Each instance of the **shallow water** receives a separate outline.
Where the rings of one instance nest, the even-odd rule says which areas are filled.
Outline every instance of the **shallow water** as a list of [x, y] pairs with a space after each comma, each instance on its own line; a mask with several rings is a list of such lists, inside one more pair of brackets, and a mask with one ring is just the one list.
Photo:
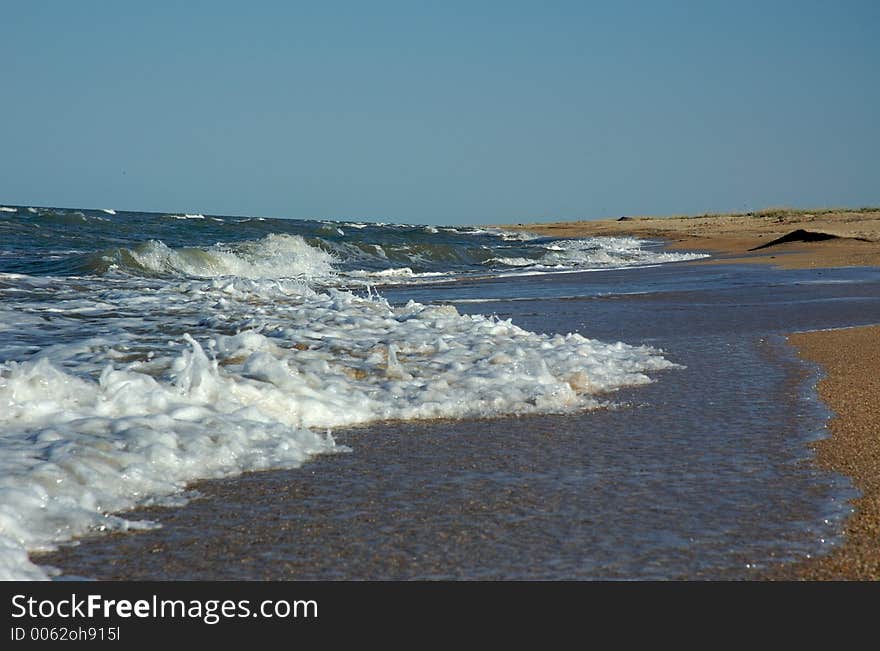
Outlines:
[[454, 304], [461, 313], [494, 313], [526, 329], [547, 334], [574, 332], [608, 342], [619, 340], [661, 348], [664, 358], [685, 367], [656, 371], [651, 384], [613, 391], [609, 409], [503, 418], [397, 422], [334, 430], [337, 443], [351, 447], [350, 453], [316, 457], [298, 469], [250, 474], [196, 485], [203, 497], [173, 510], [157, 509], [130, 514], [162, 522], [160, 530], [93, 539], [44, 559], [70, 575], [125, 578], [362, 579], [588, 579], [753, 578], [773, 564], [826, 552], [836, 541], [853, 492], [847, 480], [815, 469], [806, 443], [822, 434], [827, 414], [812, 390], [819, 371], [798, 361], [783, 339], [787, 332], [880, 322], [880, 274], [870, 269], [775, 271], [762, 266], [670, 266], [460, 283], [383, 291], [392, 304], [414, 299], [425, 303]]

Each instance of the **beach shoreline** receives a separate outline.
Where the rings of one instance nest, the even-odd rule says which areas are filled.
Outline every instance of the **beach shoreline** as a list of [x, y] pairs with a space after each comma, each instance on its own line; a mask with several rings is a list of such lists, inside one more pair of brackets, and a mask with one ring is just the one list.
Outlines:
[[[854, 501], [854, 512], [845, 524], [843, 543], [829, 554], [773, 569], [766, 578], [788, 580], [880, 580], [880, 404], [880, 381], [875, 370], [880, 367], [880, 326], [861, 326], [836, 330], [793, 333], [787, 339], [803, 359], [819, 364], [825, 374], [816, 387], [820, 398], [834, 414], [827, 425], [830, 436], [811, 445], [819, 467], [848, 476], [862, 495]], [[871, 209], [815, 211], [782, 209], [740, 214], [663, 217], [625, 217], [605, 220], [506, 225], [510, 228], [553, 237], [630, 236], [664, 239], [668, 248], [675, 250], [706, 250], [715, 254], [711, 259], [696, 261], [689, 264], [770, 264], [780, 269], [880, 266], [880, 211]]]
[[880, 390], [880, 379], [876, 371], [880, 362], [880, 326], [864, 326], [843, 329], [792, 334], [788, 339], [803, 359], [819, 364], [825, 373], [817, 387], [819, 397], [834, 413], [827, 425], [830, 436], [810, 444], [816, 455], [816, 461], [822, 468], [848, 476], [862, 495], [853, 501], [854, 512], [845, 522], [843, 544], [823, 556], [776, 568], [768, 574], [768, 578], [787, 580], [880, 580], [880, 405], [877, 400]]
[[[375, 437], [368, 431], [352, 433], [358, 454], [316, 458], [300, 471], [249, 474], [233, 480], [195, 484], [207, 499], [196, 499], [183, 510], [141, 510], [139, 516], [163, 521], [163, 530], [134, 535], [118, 534], [74, 547], [64, 547], [56, 554], [35, 555], [34, 562], [60, 566], [70, 576], [86, 575], [114, 579], [148, 578], [183, 579], [216, 578], [221, 570], [226, 578], [258, 579], [343, 578], [486, 578], [479, 570], [461, 576], [449, 573], [452, 549], [472, 549], [474, 559], [486, 553], [484, 518], [508, 514], [509, 522], [492, 533], [500, 551], [512, 540], [529, 540], [517, 527], [524, 526], [521, 513], [543, 513], [536, 506], [550, 503], [544, 490], [556, 487], [554, 481], [527, 491], [462, 493], [460, 479], [456, 479], [462, 460], [472, 463], [480, 455], [489, 454], [501, 473], [509, 471], [511, 459], [505, 446], [509, 440], [510, 421], [483, 423], [463, 437], [450, 438], [433, 424], [404, 423], [400, 432], [383, 430], [383, 436]], [[877, 413], [846, 402], [855, 395], [870, 407], [869, 396], [877, 392], [869, 377], [877, 360], [858, 351], [876, 347], [880, 326], [845, 327], [854, 324], [874, 323], [874, 319], [859, 318], [850, 308], [849, 318], [839, 312], [844, 303], [830, 303], [836, 317], [830, 322], [802, 322], [777, 334], [817, 328], [787, 339], [804, 358], [822, 365], [828, 375], [819, 388], [820, 397], [838, 416], [827, 424], [836, 441], [839, 424], [847, 413], [855, 414], [856, 434], [848, 444], [815, 443], [817, 466], [849, 477], [862, 493], [853, 516], [842, 513], [833, 530], [845, 533], [840, 544], [816, 559], [790, 561], [783, 566], [765, 565], [753, 574], [734, 574], [732, 578], [777, 579], [860, 579], [877, 577], [876, 523], [878, 519], [876, 489], [871, 493], [871, 472], [878, 464], [859, 466], [852, 460], [861, 456], [880, 418]], [[673, 229], [653, 227], [651, 232], [620, 232], [616, 235], [636, 235], [670, 241], [677, 248], [710, 250], [706, 243], [715, 242], [717, 254], [706, 263], [732, 262], [777, 262], [766, 253], [754, 252], [753, 258], [741, 259], [741, 248], [775, 236], [774, 232], [760, 233], [744, 231], [737, 249], [727, 233], [714, 238], [706, 228], [698, 235], [669, 236]], [[560, 453], [584, 439], [576, 430], [567, 431], [542, 418], [523, 428], [519, 462], [530, 477], [543, 477], [560, 466], [548, 455], [545, 437], [564, 438], [567, 445], [557, 446]], [[874, 244], [859, 234], [860, 239], [839, 238], [778, 245], [768, 249], [787, 262], [799, 255], [813, 266], [848, 266], [832, 263], [840, 245], [870, 248]], [[382, 487], [389, 478], [383, 469], [388, 459], [397, 459], [391, 466], [399, 472], [402, 460], [419, 460], [420, 467], [402, 473], [402, 484], [391, 485], [399, 509], [389, 511], [387, 494], [362, 490], [366, 487]], [[784, 439], [784, 425], [766, 427], [779, 412], [786, 421], [796, 417], [773, 398], [764, 402], [772, 407], [751, 429]], [[435, 507], [452, 504], [456, 509], [449, 516], [457, 526], [440, 529], [449, 540], [438, 547], [429, 525]], [[295, 551], [310, 551], [319, 564], [310, 566], [301, 559], [278, 557], [296, 539]], [[771, 503], [783, 493], [767, 494], [754, 513], [776, 510]], [[718, 578], [723, 575], [698, 573], [691, 575], [663, 574], [665, 578]], [[455, 499], [436, 499], [436, 486], [447, 486]], [[448, 449], [448, 464], [438, 470], [436, 451]], [[378, 552], [389, 546], [407, 553], [387, 558]], [[610, 235], [615, 233], [589, 233], [589, 226], [564, 236]], [[422, 467], [432, 479], [433, 490], [423, 490]], [[621, 324], [612, 321], [603, 337], [616, 336]], [[407, 564], [421, 553], [426, 561], [420, 568], [410, 568]], [[777, 297], [779, 290], [772, 280], [760, 285]], [[548, 547], [545, 540], [537, 540], [528, 553]], [[487, 444], [487, 432], [494, 428], [497, 445]], [[264, 514], [261, 528], [255, 528], [254, 512]], [[832, 280], [828, 287], [860, 287]], [[716, 273], [710, 270], [690, 268], [687, 274]], [[526, 327], [530, 318], [539, 318], [523, 306]], [[545, 536], [549, 529], [543, 525], [530, 533]], [[536, 233], [542, 224], [516, 227]], [[362, 528], [361, 536], [350, 537], [353, 524]], [[336, 518], [321, 518], [330, 508], [338, 511]], [[462, 453], [460, 441], [469, 441], [474, 447]], [[570, 497], [591, 492], [577, 491], [558, 502], [565, 505]], [[338, 479], [346, 479], [349, 490], [340, 491]], [[500, 573], [489, 578], [507, 578], [520, 575]], [[742, 365], [744, 372], [755, 374], [754, 366]], [[617, 578], [632, 578], [635, 574], [624, 571]], [[864, 393], [853, 393], [852, 386], [864, 387]], [[690, 425], [687, 432], [699, 431], [700, 425]], [[603, 417], [603, 413], [592, 413], [590, 421]], [[562, 572], [558, 576], [569, 579], [576, 575]], [[412, 430], [423, 430], [423, 435], [412, 437]], [[814, 294], [802, 295], [810, 305]], [[781, 313], [779, 322], [793, 323]], [[590, 331], [595, 331], [598, 323], [593, 319]], [[772, 364], [760, 372], [774, 372]], [[781, 459], [783, 455], [773, 454], [766, 458]], [[767, 267], [767, 279], [776, 273]], [[416, 493], [402, 492], [412, 485]], [[835, 330], [817, 330], [824, 327], [844, 328]], [[613, 494], [631, 495], [625, 489]], [[833, 380], [837, 389], [826, 389]], [[78, 547], [79, 561], [72, 557]], [[831, 374], [838, 363], [840, 373]], [[418, 504], [431, 506], [420, 511]], [[279, 509], [278, 498], [286, 500]], [[658, 334], [652, 325], [650, 336]], [[508, 562], [508, 556], [494, 560]], [[403, 445], [408, 453], [399, 455]], [[410, 548], [415, 540], [419, 550]], [[826, 447], [837, 452], [822, 452]], [[717, 243], [723, 239], [726, 249]]]
[[[766, 263], [786, 269], [857, 266], [880, 266], [880, 209], [838, 210], [798, 210], [778, 209], [752, 213], [661, 217], [627, 216], [611, 219], [499, 225], [503, 229], [520, 230], [542, 236], [562, 237], [626, 236], [663, 240], [668, 248], [674, 250], [702, 250], [716, 254], [707, 263]], [[782, 237], [788, 241], [774, 242]]]

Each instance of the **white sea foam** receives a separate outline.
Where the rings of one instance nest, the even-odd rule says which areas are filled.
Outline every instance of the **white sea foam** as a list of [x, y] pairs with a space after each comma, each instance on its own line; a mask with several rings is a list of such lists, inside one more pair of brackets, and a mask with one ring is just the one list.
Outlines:
[[110, 215], [116, 215], [116, 211], [113, 209], [102, 209], [103, 212]]
[[455, 280], [448, 273], [440, 272], [414, 272], [410, 267], [395, 268], [394, 267], [376, 271], [356, 270], [345, 272], [342, 276], [347, 279], [354, 280], [356, 284], [363, 280], [369, 283], [388, 285], [403, 283], [430, 281], [435, 282], [442, 280]]
[[0, 212], [8, 212], [13, 213], [17, 212], [17, 208], [13, 207], [0, 206]]
[[619, 268], [660, 264], [706, 258], [708, 254], [662, 251], [646, 246], [649, 242], [637, 238], [627, 237], [596, 237], [579, 239], [559, 240], [541, 246], [544, 252], [539, 258], [509, 257], [495, 257], [487, 260], [485, 264], [497, 264], [514, 267], [532, 266], [536, 269], [543, 270]]
[[180, 492], [187, 482], [198, 478], [223, 476], [267, 467], [295, 467], [314, 454], [334, 450], [332, 437], [288, 425], [224, 394], [235, 382], [222, 377], [197, 343], [191, 340], [192, 348], [176, 359], [166, 380], [159, 380], [142, 373], [115, 369], [109, 364], [96, 382], [69, 374], [45, 359], [0, 367], [0, 400], [6, 407], [0, 417], [4, 432], [0, 462], [0, 580], [45, 578], [45, 571], [27, 562], [24, 551], [50, 549], [59, 542], [91, 530], [123, 530], [138, 525], [108, 514], [139, 504], [150, 503]]
[[507, 266], [516, 267], [535, 265], [536, 261], [535, 259], [520, 257], [497, 257], [488, 259], [484, 264], [499, 264]]
[[[411, 278], [417, 275], [408, 267], [404, 267], [400, 268], [389, 268], [373, 272], [361, 270], [355, 270], [349, 273], [350, 276], [357, 277], [372, 277], [381, 278], [400, 277]], [[433, 274], [437, 276], [442, 274]]]
[[[253, 469], [295, 467], [314, 455], [339, 449], [325, 430], [380, 420], [476, 417], [570, 411], [597, 407], [617, 388], [650, 382], [648, 373], [675, 366], [652, 348], [598, 342], [576, 334], [550, 336], [533, 333], [493, 317], [460, 315], [453, 306], [393, 305], [378, 297], [363, 298], [342, 290], [314, 291], [301, 281], [278, 277], [277, 267], [273, 277], [216, 274], [208, 278], [83, 278], [76, 288], [48, 279], [5, 275], [16, 297], [10, 317], [40, 350], [23, 361], [0, 364], [0, 573], [3, 578], [38, 579], [48, 574], [27, 560], [26, 550], [49, 549], [88, 531], [144, 526], [109, 514], [178, 496], [187, 482], [200, 478], [228, 476]], [[259, 240], [261, 255], [276, 244], [282, 252], [304, 251], [292, 236], [281, 241]], [[253, 272], [254, 262], [241, 249], [232, 254], [241, 272]], [[2, 358], [25, 358], [14, 339], [9, 341]], [[99, 332], [83, 333], [83, 318], [102, 323]], [[174, 257], [170, 249], [152, 245], [158, 261]], [[57, 293], [52, 303], [43, 300], [47, 292]]]
[[525, 242], [540, 238], [541, 236], [535, 233], [524, 231], [511, 231], [503, 229], [490, 229], [483, 231], [497, 236], [506, 241], [521, 241]]

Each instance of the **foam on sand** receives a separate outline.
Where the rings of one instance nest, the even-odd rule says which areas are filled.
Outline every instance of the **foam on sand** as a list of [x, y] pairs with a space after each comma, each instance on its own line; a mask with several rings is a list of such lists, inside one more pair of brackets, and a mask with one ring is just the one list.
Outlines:
[[[621, 387], [650, 383], [648, 373], [676, 366], [650, 348], [594, 341], [577, 334], [551, 336], [533, 333], [493, 317], [460, 315], [453, 306], [393, 305], [378, 297], [363, 298], [341, 290], [314, 291], [297, 281], [219, 276], [203, 280], [132, 279], [127, 285], [96, 286], [66, 303], [54, 302], [52, 342], [27, 361], [0, 364], [0, 470], [0, 577], [8, 579], [46, 579], [47, 571], [27, 561], [27, 550], [45, 550], [90, 531], [146, 526], [114, 515], [134, 506], [179, 499], [187, 482], [259, 469], [296, 467], [314, 455], [339, 450], [327, 429], [381, 420], [480, 417], [590, 409], [602, 406], [605, 395]], [[93, 313], [101, 317], [102, 333], [84, 340], [81, 323]], [[165, 331], [196, 327], [197, 337], [187, 333], [169, 341]], [[142, 332], [154, 319], [163, 324], [158, 332]], [[46, 292], [46, 282], [34, 282], [34, 293]], [[24, 278], [16, 286], [24, 292], [30, 283]], [[40, 312], [38, 303], [18, 305]]]
[[52, 549], [56, 543], [90, 531], [119, 530], [142, 526], [108, 514], [139, 504], [154, 503], [180, 492], [188, 481], [204, 477], [217, 477], [270, 467], [296, 467], [313, 454], [335, 450], [331, 436], [285, 425], [228, 397], [218, 398], [225, 384], [197, 344], [175, 361], [173, 374], [164, 382], [144, 374], [107, 367], [96, 383], [70, 374], [45, 359], [32, 363], [5, 365], [0, 376], [0, 400], [8, 406], [0, 418], [4, 430], [0, 471], [0, 580], [46, 578], [45, 571], [26, 561], [26, 550]]

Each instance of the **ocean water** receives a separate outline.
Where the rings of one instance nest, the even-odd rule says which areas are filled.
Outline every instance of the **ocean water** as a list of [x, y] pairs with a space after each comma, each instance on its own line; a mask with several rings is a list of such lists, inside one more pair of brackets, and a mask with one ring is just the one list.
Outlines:
[[[845, 480], [811, 469], [805, 442], [819, 434], [826, 416], [810, 388], [816, 377], [795, 360], [782, 339], [784, 332], [880, 321], [877, 274], [870, 269], [771, 273], [758, 267], [682, 265], [705, 254], [665, 252], [660, 243], [627, 238], [553, 239], [488, 229], [13, 207], [4, 207], [0, 224], [0, 577], [43, 580], [56, 572], [28, 557], [85, 536], [157, 526], [127, 511], [160, 504], [186, 508], [188, 484], [203, 479], [227, 480], [253, 470], [290, 471], [284, 482], [308, 482], [323, 494], [330, 523], [353, 534], [347, 517], [374, 475], [414, 463], [383, 508], [400, 522], [421, 522], [456, 492], [482, 485], [470, 499], [490, 507], [501, 490], [522, 500], [511, 516], [496, 505], [497, 544], [477, 551], [464, 544], [441, 565], [434, 559], [437, 523], [423, 523], [407, 572], [395, 574], [349, 556], [348, 578], [649, 578], [738, 575], [775, 559], [819, 553], [834, 542], [851, 492]], [[296, 577], [339, 577], [339, 567], [322, 571], [322, 553], [337, 536], [293, 546], [310, 569]], [[358, 546], [393, 546], [372, 528], [354, 529]], [[463, 457], [483, 460], [464, 477], [456, 470]], [[557, 543], [522, 533], [526, 520]], [[458, 526], [479, 528], [482, 521], [458, 512]]]

